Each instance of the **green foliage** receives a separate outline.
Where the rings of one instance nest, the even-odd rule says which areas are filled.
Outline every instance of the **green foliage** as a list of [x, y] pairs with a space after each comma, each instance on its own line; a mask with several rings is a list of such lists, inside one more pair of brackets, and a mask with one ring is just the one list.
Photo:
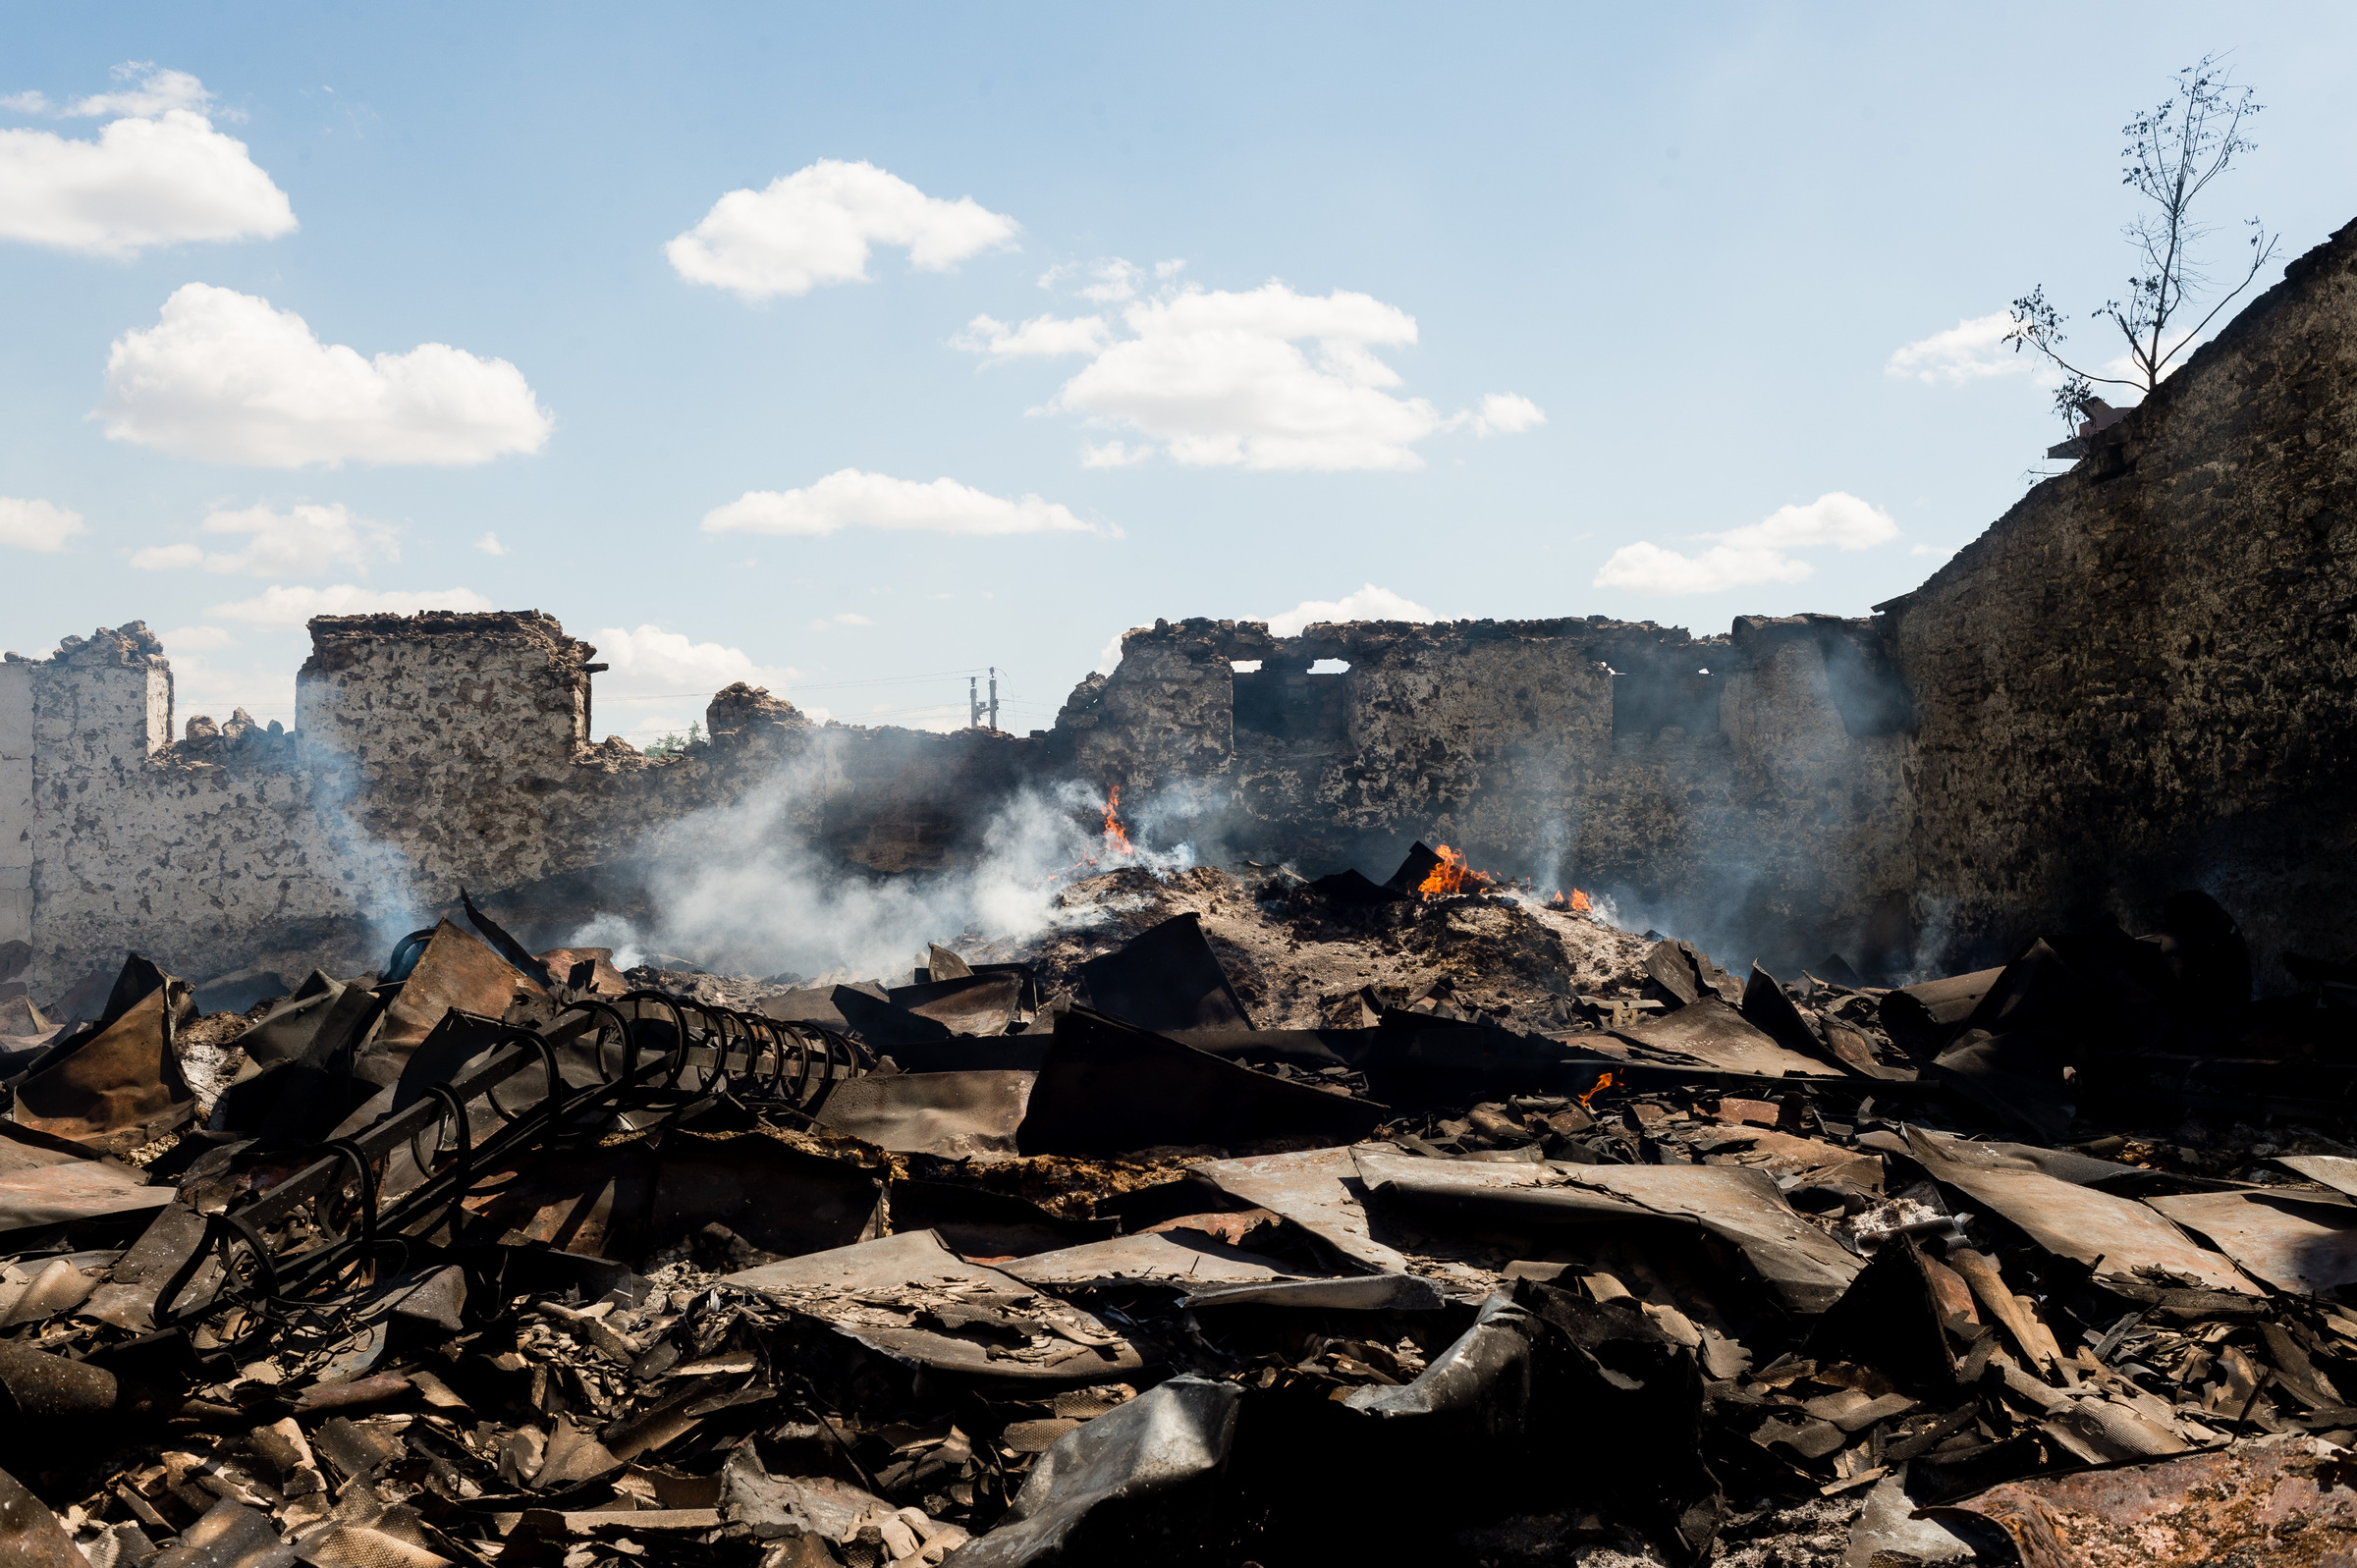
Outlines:
[[677, 732], [668, 733], [640, 748], [643, 754], [652, 757], [664, 757], [678, 754], [689, 748], [702, 743], [703, 738], [699, 723], [692, 722], [685, 737]]

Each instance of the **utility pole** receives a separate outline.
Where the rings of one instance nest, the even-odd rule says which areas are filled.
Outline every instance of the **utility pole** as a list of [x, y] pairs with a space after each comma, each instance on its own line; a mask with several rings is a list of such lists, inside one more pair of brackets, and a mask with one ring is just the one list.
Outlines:
[[999, 708], [998, 687], [995, 667], [989, 667], [989, 698], [988, 705], [989, 727], [994, 732], [999, 727]]
[[969, 676], [969, 728], [979, 727], [981, 723], [982, 709], [978, 693], [978, 678]]

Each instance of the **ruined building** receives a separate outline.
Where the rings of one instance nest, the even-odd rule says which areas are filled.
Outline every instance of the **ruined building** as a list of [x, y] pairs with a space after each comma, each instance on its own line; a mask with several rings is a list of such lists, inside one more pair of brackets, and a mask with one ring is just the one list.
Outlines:
[[346, 944], [377, 905], [445, 901], [460, 884], [530, 907], [532, 889], [620, 887], [651, 829], [748, 790], [792, 757], [809, 764], [793, 823], [848, 861], [883, 873], [920, 872], [970, 856], [991, 804], [1027, 782], [1076, 779], [1186, 809], [1199, 841], [1316, 874], [1352, 861], [1380, 870], [1411, 838], [1446, 838], [1499, 871], [1570, 879], [1742, 959], [1756, 933], [1799, 931], [1812, 950], [1759, 955], [1808, 961], [1833, 948], [1866, 969], [1999, 956], [2033, 931], [2111, 917], [2137, 929], [2171, 889], [2203, 886], [2241, 917], [2264, 968], [2286, 950], [2357, 951], [2348, 777], [2357, 729], [2357, 224], [2308, 254], [2065, 475], [2043, 483], [1917, 589], [1865, 618], [1740, 618], [1723, 638], [1601, 620], [1318, 625], [1285, 639], [1254, 623], [1177, 621], [1129, 633], [1117, 671], [1081, 683], [1051, 730], [1022, 737], [816, 726], [773, 695], [734, 686], [712, 700], [709, 744], [658, 760], [592, 737], [593, 651], [539, 612], [318, 619], [293, 733], [205, 725], [178, 733], [165, 650], [138, 624], [0, 665], [0, 972], [53, 990], [137, 946], [191, 976]]

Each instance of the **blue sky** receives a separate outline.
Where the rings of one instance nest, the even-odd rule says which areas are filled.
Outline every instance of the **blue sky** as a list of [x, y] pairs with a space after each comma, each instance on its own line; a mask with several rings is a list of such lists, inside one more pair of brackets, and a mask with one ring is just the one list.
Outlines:
[[1964, 335], [1892, 359], [2038, 285], [2082, 314], [2125, 280], [2117, 127], [2204, 50], [2225, 50], [2267, 104], [2252, 152], [2211, 203], [2227, 264], [2239, 218], [2261, 213], [2294, 256], [2357, 214], [2356, 15], [2343, 8], [2147, 6], [2136, 15], [2047, 7], [53, 7], [0, 6], [0, 565], [9, 580], [0, 643], [37, 656], [64, 634], [138, 617], [165, 633], [188, 713], [289, 719], [309, 610], [431, 603], [545, 609], [601, 647], [598, 728], [644, 741], [741, 675], [850, 722], [962, 723], [965, 671], [999, 665], [1010, 729], [1040, 728], [1116, 633], [1158, 617], [1278, 618], [1312, 603], [1492, 619], [1600, 614], [1722, 631], [1734, 614], [1854, 613], [1906, 589], [2012, 504], [2056, 427], [2035, 380]]

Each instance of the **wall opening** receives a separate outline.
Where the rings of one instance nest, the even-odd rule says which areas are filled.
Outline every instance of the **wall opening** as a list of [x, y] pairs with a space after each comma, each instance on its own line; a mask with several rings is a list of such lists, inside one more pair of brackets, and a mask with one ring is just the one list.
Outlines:
[[1348, 666], [1343, 661], [1277, 657], [1262, 661], [1249, 672], [1238, 661], [1233, 680], [1233, 726], [1237, 733], [1261, 735], [1288, 741], [1342, 741], [1348, 733], [1343, 684]]
[[1675, 728], [1692, 737], [1720, 732], [1720, 699], [1724, 676], [1697, 663], [1689, 668], [1668, 665], [1612, 672], [1613, 732], [1616, 739], [1653, 739], [1666, 729]]

